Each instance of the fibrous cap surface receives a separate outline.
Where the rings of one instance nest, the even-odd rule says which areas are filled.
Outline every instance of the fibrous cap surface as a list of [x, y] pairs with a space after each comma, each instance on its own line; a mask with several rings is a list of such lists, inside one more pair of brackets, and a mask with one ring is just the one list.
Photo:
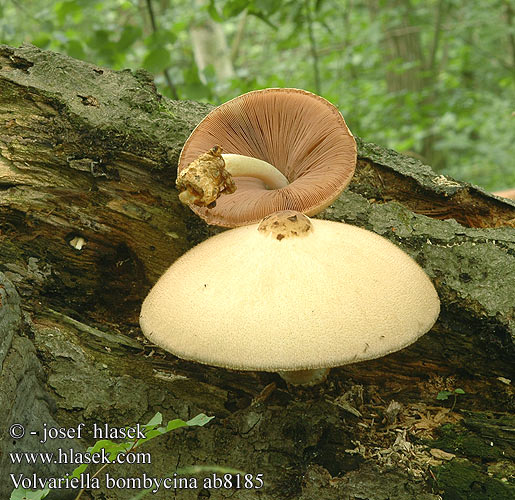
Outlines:
[[[277, 226], [270, 221], [231, 230], [213, 237], [193, 248], [174, 263], [159, 280], [144, 302], [140, 319], [142, 330], [151, 341], [182, 358], [223, 367], [248, 370], [282, 371], [330, 367], [383, 356], [409, 345], [431, 328], [439, 315], [439, 299], [430, 280], [414, 260], [393, 244], [374, 233], [346, 224], [309, 218], [288, 211]], [[290, 226], [305, 228], [295, 235]]]

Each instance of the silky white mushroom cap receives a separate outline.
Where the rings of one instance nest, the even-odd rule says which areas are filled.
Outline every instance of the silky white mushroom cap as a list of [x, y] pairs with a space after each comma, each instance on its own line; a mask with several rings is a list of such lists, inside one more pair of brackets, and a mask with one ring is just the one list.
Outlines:
[[430, 329], [439, 315], [439, 299], [431, 281], [413, 259], [387, 240], [371, 232], [346, 224], [322, 220], [311, 220], [297, 212], [286, 212], [286, 225], [276, 220], [284, 213], [270, 215], [259, 225], [245, 226], [222, 233], [203, 242], [178, 259], [159, 280], [143, 303], [140, 319], [142, 330], [151, 341], [182, 358], [216, 366], [246, 370], [283, 371], [330, 367], [380, 357], [409, 345]]

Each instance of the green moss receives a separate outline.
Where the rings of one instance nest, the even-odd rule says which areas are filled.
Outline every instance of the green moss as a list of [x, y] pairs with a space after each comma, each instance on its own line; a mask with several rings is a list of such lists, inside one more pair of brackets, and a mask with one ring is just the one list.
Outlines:
[[483, 473], [479, 467], [464, 459], [455, 459], [446, 463], [439, 467], [434, 471], [437, 482], [436, 486], [440, 492], [443, 490], [443, 500], [507, 500], [511, 498], [515, 498], [515, 487], [492, 478]]
[[453, 453], [458, 453], [470, 457], [477, 457], [488, 460], [495, 460], [503, 458], [503, 450], [496, 445], [492, 446], [490, 441], [480, 437], [473, 433], [455, 425], [448, 424], [443, 426], [439, 430], [439, 438], [435, 441], [431, 442], [431, 446], [437, 448]]

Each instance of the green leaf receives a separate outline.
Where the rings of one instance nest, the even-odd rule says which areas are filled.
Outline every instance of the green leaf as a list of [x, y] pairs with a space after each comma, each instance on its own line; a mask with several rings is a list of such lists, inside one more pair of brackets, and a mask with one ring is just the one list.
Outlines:
[[138, 27], [130, 25], [123, 27], [123, 30], [116, 44], [117, 50], [121, 51], [121, 52], [125, 51], [131, 47], [141, 36], [142, 30]]
[[60, 2], [55, 5], [55, 11], [57, 15], [57, 18], [60, 24], [64, 24], [65, 21], [68, 16], [81, 12], [82, 8], [75, 0], [69, 0], [71, 1]]
[[458, 388], [453, 391], [457, 394], [465, 394], [465, 391], [463, 389], [459, 388]]
[[276, 30], [278, 29], [278, 26], [276, 25], [260, 11], [253, 10], [249, 10], [248, 13], [261, 20], [265, 23], [270, 27]]
[[181, 94], [185, 99], [198, 100], [205, 99], [210, 96], [210, 90], [209, 86], [202, 83], [199, 78], [198, 71], [196, 66], [189, 66], [184, 69], [182, 73], [183, 77], [183, 82], [180, 87], [181, 89]]
[[218, 22], [222, 22], [223, 20], [215, 6], [215, 0], [210, 0], [210, 2], [207, 8], [207, 10], [210, 16], [214, 21]]
[[315, 5], [314, 11], [318, 11], [322, 8], [322, 4], [323, 4], [325, 0], [316, 0]]
[[66, 51], [68, 55], [77, 59], [81, 59], [84, 60], [85, 58], [85, 53], [82, 42], [78, 40], [70, 40], [66, 45]]
[[166, 426], [166, 432], [180, 428], [188, 425], [189, 424], [185, 421], [180, 419], [176, 419], [169, 421]]
[[144, 59], [142, 64], [143, 68], [155, 74], [159, 74], [171, 65], [171, 59], [169, 51], [162, 47], [158, 47], [148, 52]]
[[81, 464], [81, 465], [74, 469], [70, 477], [73, 478], [79, 478], [82, 473], [87, 469], [88, 465], [89, 464]]
[[187, 426], [204, 426], [214, 418], [214, 416], [206, 416], [205, 414], [201, 413], [186, 422]]
[[120, 451], [126, 451], [133, 447], [138, 447], [142, 444], [158, 436], [162, 435], [179, 428], [187, 426], [204, 426], [215, 417], [209, 417], [202, 413], [194, 417], [188, 421], [185, 421], [181, 419], [176, 419], [169, 421], [165, 427], [160, 427], [154, 428], [154, 426], [158, 424], [153, 422], [160, 422], [162, 419], [162, 415], [158, 412], [145, 427], [150, 426], [145, 433], [146, 438], [136, 441], [128, 441], [119, 445], [125, 447]]
[[162, 422], [162, 414], [159, 412], [157, 412], [151, 419], [147, 424], [144, 424], [144, 427], [148, 428], [152, 427], [152, 428], [156, 426], [156, 425], [160, 425]]
[[164, 48], [165, 45], [169, 44], [173, 44], [177, 39], [177, 34], [173, 30], [163, 29], [159, 29], [155, 32], [154, 32], [145, 39], [145, 43], [149, 49], [153, 49]]
[[257, 10], [265, 14], [270, 15], [277, 11], [281, 7], [281, 3], [276, 0], [254, 0], [254, 4]]
[[50, 44], [51, 42], [51, 38], [48, 34], [42, 33], [40, 35], [33, 39], [31, 43], [36, 46], [42, 49], [46, 49]]
[[109, 453], [116, 453], [120, 451], [124, 451], [121, 444], [116, 443], [110, 440], [103, 439], [96, 442], [93, 446], [88, 448], [88, 452], [93, 453], [99, 452], [100, 450], [105, 449]]
[[50, 489], [46, 488], [43, 490], [37, 490], [35, 491], [27, 490], [21, 487], [19, 487], [11, 492], [10, 500], [40, 500], [46, 497], [50, 493]]
[[443, 391], [439, 392], [436, 399], [439, 400], [447, 400], [452, 393], [453, 392], [446, 391]]
[[238, 16], [242, 12], [249, 7], [250, 2], [246, 0], [229, 0], [224, 4], [223, 9], [223, 16], [227, 19]]

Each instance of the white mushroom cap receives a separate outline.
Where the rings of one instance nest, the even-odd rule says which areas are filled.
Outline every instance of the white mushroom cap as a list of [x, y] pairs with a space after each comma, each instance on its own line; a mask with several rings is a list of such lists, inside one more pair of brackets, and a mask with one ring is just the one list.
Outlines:
[[159, 280], [143, 303], [140, 319], [142, 330], [151, 341], [182, 358], [222, 367], [247, 370], [284, 371], [332, 367], [383, 356], [411, 344], [432, 327], [439, 314], [439, 300], [432, 283], [415, 261], [393, 244], [374, 233], [346, 224], [322, 220], [312, 220], [298, 212], [286, 211], [270, 215], [259, 224], [237, 228], [212, 237], [192, 249], [175, 262]]

